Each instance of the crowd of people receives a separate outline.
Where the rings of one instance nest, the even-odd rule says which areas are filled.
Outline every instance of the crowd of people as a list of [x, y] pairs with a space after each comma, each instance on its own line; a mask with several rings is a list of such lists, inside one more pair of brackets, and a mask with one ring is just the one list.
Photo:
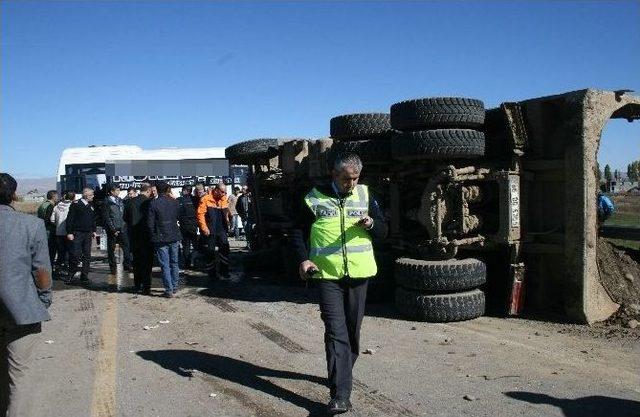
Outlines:
[[[109, 187], [106, 199], [99, 205], [94, 202], [94, 190], [85, 188], [81, 199], [73, 202], [74, 194], [66, 194], [60, 203], [56, 192], [49, 192], [46, 201], [38, 208], [38, 215], [44, 222], [14, 210], [17, 184], [11, 175], [0, 173], [0, 233], [7, 238], [0, 241], [0, 255], [9, 262], [0, 271], [0, 346], [3, 352], [2, 363], [10, 369], [0, 381], [0, 415], [8, 408], [8, 415], [30, 415], [16, 410], [29, 408], [29, 395], [22, 376], [30, 360], [30, 354], [42, 321], [50, 320], [47, 309], [51, 302], [50, 261], [64, 264], [68, 253], [69, 281], [73, 280], [81, 262], [80, 280], [88, 280], [91, 247], [99, 218], [107, 233], [108, 260], [112, 271], [118, 264], [114, 250], [119, 244], [123, 251], [123, 268], [133, 268], [135, 291], [149, 295], [154, 255], [161, 266], [165, 297], [172, 298], [178, 289], [181, 257], [184, 268], [191, 266], [192, 250], [197, 249], [211, 255], [218, 251], [219, 269], [212, 260], [207, 266], [211, 274], [229, 275], [229, 233], [239, 237], [239, 229], [250, 230], [251, 193], [236, 187], [228, 197], [224, 184], [215, 185], [207, 191], [202, 183], [196, 185], [195, 194], [190, 186], [183, 187], [181, 197], [174, 198], [169, 185], [163, 182], [141, 184], [140, 191], [128, 190], [126, 200], [120, 200], [120, 189], [114, 185]], [[296, 225], [290, 232], [291, 255], [298, 261], [300, 278], [315, 280], [319, 291], [319, 307], [325, 326], [324, 338], [330, 399], [326, 407], [329, 414], [345, 413], [353, 408], [350, 400], [353, 384], [353, 369], [360, 352], [359, 342], [369, 280], [377, 275], [373, 238], [385, 238], [389, 227], [379, 204], [366, 185], [358, 183], [364, 165], [356, 154], [344, 154], [334, 160], [331, 181], [315, 185], [298, 203]]]
[[69, 283], [89, 281], [92, 241], [100, 238], [96, 233], [98, 226], [102, 226], [105, 232], [108, 264], [113, 275], [117, 272], [116, 246], [121, 249], [123, 269], [134, 274], [134, 292], [150, 295], [152, 267], [155, 259], [161, 268], [165, 297], [172, 297], [177, 290], [180, 269], [193, 269], [197, 255], [204, 260], [201, 265], [211, 277], [229, 275], [229, 235], [239, 239], [244, 235], [249, 239], [251, 194], [247, 187], [234, 186], [232, 194], [227, 196], [226, 186], [222, 183], [212, 186], [208, 190], [203, 183], [183, 186], [179, 197], [174, 197], [171, 187], [165, 182], [145, 183], [136, 188], [130, 186], [125, 197], [120, 198], [121, 190], [117, 184], [108, 185], [101, 200], [96, 202], [96, 191], [88, 187], [83, 189], [81, 198], [75, 200], [75, 192], [64, 192], [61, 197], [56, 191], [49, 191], [44, 202], [38, 207], [37, 216], [43, 220], [47, 237], [48, 250], [54, 279], [64, 279]]

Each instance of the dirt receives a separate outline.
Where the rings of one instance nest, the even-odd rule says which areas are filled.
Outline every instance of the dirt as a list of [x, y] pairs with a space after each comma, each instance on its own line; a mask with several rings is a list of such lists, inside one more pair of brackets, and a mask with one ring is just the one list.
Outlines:
[[[34, 348], [34, 371], [29, 377], [34, 409], [30, 416], [46, 417], [126, 416], [210, 416], [214, 417], [267, 416], [321, 416], [329, 396], [321, 319], [315, 289], [281, 284], [281, 280], [244, 276], [235, 261], [231, 279], [211, 282], [204, 273], [185, 273], [185, 284], [174, 299], [119, 292], [108, 286], [111, 281], [107, 263], [97, 261], [92, 264], [91, 285], [79, 288], [56, 281], [56, 298], [50, 310], [53, 320], [44, 323], [41, 339]], [[368, 350], [374, 354], [361, 354], [355, 367], [352, 400], [356, 410], [347, 416], [475, 416], [516, 415], [524, 417], [556, 417], [560, 415], [638, 415], [638, 385], [640, 344], [630, 338], [590, 336], [595, 327], [534, 321], [517, 318], [482, 317], [468, 322], [440, 324], [400, 320], [392, 306], [370, 304], [362, 327], [361, 352]], [[160, 275], [156, 268], [152, 288], [154, 296], [163, 293]], [[246, 242], [231, 242], [234, 259]], [[130, 274], [121, 278], [126, 287], [132, 285]], [[114, 358], [106, 367], [104, 357]]]
[[597, 247], [597, 259], [601, 282], [612, 299], [621, 306], [617, 313], [612, 316], [606, 323], [613, 324], [628, 325], [630, 320], [640, 320], [640, 251], [622, 247], [611, 243], [604, 239], [599, 237]]

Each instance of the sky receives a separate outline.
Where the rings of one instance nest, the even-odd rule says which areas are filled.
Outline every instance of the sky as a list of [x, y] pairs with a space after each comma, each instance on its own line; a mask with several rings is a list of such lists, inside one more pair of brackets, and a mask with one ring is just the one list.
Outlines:
[[[260, 137], [327, 137], [330, 117], [345, 113], [387, 111], [392, 103], [411, 98], [435, 96], [463, 96], [482, 99], [488, 108], [507, 102], [587, 88], [640, 90], [640, 1], [485, 1], [417, 2], [258, 2], [110, 1], [16, 2], [3, 0], [0, 4], [0, 169], [20, 177], [54, 177], [62, 149], [97, 144], [135, 144], [145, 148], [226, 146], [242, 140]], [[600, 153], [601, 163], [624, 169], [631, 160], [640, 159], [640, 124], [616, 121], [606, 127]]]

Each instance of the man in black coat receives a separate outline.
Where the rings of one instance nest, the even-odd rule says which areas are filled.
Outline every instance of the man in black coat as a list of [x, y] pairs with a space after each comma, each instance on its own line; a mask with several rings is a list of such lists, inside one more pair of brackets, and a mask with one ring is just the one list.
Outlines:
[[146, 295], [150, 294], [152, 268], [153, 262], [153, 249], [147, 224], [151, 192], [151, 185], [148, 183], [142, 183], [140, 189], [140, 194], [130, 200], [130, 202], [125, 206], [124, 217], [125, 221], [129, 226], [131, 231], [130, 234], [131, 248], [133, 257], [134, 289], [135, 292], [141, 292]]
[[90, 271], [91, 251], [92, 241], [95, 236], [96, 226], [96, 215], [93, 203], [94, 195], [93, 189], [87, 187], [83, 189], [82, 198], [71, 204], [67, 219], [66, 227], [68, 240], [72, 241], [72, 248], [70, 256], [70, 266], [68, 283], [73, 282], [74, 276], [77, 272], [79, 263], [82, 262], [82, 267], [80, 280], [84, 282], [89, 280], [88, 276]]
[[123, 266], [126, 271], [131, 270], [131, 263], [129, 241], [126, 225], [124, 218], [124, 201], [119, 197], [120, 189], [118, 185], [113, 184], [108, 187], [108, 196], [103, 203], [102, 210], [103, 221], [107, 234], [107, 245], [108, 261], [112, 275], [116, 273], [115, 248], [115, 244], [120, 244], [123, 252]]
[[152, 241], [154, 245], [156, 255], [161, 266], [163, 283], [165, 288], [165, 297], [170, 298], [176, 294], [179, 280], [179, 245], [178, 243], [182, 238], [178, 224], [178, 216], [179, 206], [177, 201], [171, 194], [171, 187], [166, 183], [160, 182], [155, 185], [159, 196], [150, 203], [147, 222]]
[[[123, 199], [123, 204], [125, 209], [130, 204], [132, 199], [138, 195], [138, 190], [134, 186], [130, 186], [127, 190], [127, 195]], [[131, 237], [132, 233], [131, 229], [131, 225], [125, 221], [126, 227], [126, 231], [129, 242], [129, 247], [128, 256], [130, 260], [134, 258], [131, 251]]]
[[[335, 158], [331, 182], [316, 185], [307, 197], [296, 199], [299, 206], [297, 212], [297, 226], [290, 233], [293, 256], [298, 260], [300, 276], [304, 279], [313, 277], [318, 286], [321, 317], [325, 325], [325, 348], [331, 400], [327, 408], [328, 414], [341, 414], [352, 408], [350, 400], [353, 381], [353, 368], [360, 352], [360, 331], [363, 319], [369, 275], [362, 275], [375, 268], [372, 240], [384, 238], [388, 232], [387, 223], [377, 201], [369, 192], [367, 187], [358, 183], [362, 169], [362, 162], [356, 154], [343, 154]], [[361, 255], [362, 251], [352, 252], [348, 237], [362, 236], [360, 242], [370, 241], [367, 257], [352, 258], [353, 254]], [[319, 248], [319, 242], [325, 242], [321, 249], [328, 249], [331, 255], [311, 254]], [[315, 247], [306, 241], [306, 236], [315, 237]], [[357, 203], [355, 207], [349, 203]], [[337, 233], [339, 239], [334, 240]]]
[[198, 237], [198, 229], [196, 215], [196, 209], [199, 199], [192, 195], [192, 187], [187, 185], [182, 188], [182, 195], [177, 199], [179, 206], [178, 219], [182, 236], [182, 256], [180, 257], [183, 268], [191, 268], [191, 256], [192, 248], [196, 248]]
[[242, 191], [238, 198], [236, 205], [236, 209], [239, 216], [242, 222], [243, 230], [245, 237], [247, 241], [247, 246], [250, 247], [250, 241], [253, 224], [252, 201], [251, 202], [252, 197], [248, 186], [243, 186]]

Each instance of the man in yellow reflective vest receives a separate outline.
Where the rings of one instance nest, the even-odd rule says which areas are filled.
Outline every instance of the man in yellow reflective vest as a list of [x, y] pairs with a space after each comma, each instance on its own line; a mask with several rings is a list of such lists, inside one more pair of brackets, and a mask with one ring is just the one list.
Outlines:
[[[299, 261], [299, 273], [303, 279], [310, 278], [318, 283], [321, 317], [325, 325], [325, 347], [331, 400], [327, 410], [329, 414], [338, 414], [351, 410], [352, 370], [359, 353], [359, 337], [364, 312], [368, 280], [376, 275], [377, 269], [373, 249], [373, 239], [386, 236], [387, 225], [377, 202], [371, 195], [366, 185], [357, 184], [363, 167], [360, 158], [354, 154], [345, 154], [337, 157], [332, 170], [332, 181], [315, 187], [307, 193], [298, 214], [298, 228], [291, 233], [292, 247]], [[309, 235], [308, 244], [304, 240]]]

